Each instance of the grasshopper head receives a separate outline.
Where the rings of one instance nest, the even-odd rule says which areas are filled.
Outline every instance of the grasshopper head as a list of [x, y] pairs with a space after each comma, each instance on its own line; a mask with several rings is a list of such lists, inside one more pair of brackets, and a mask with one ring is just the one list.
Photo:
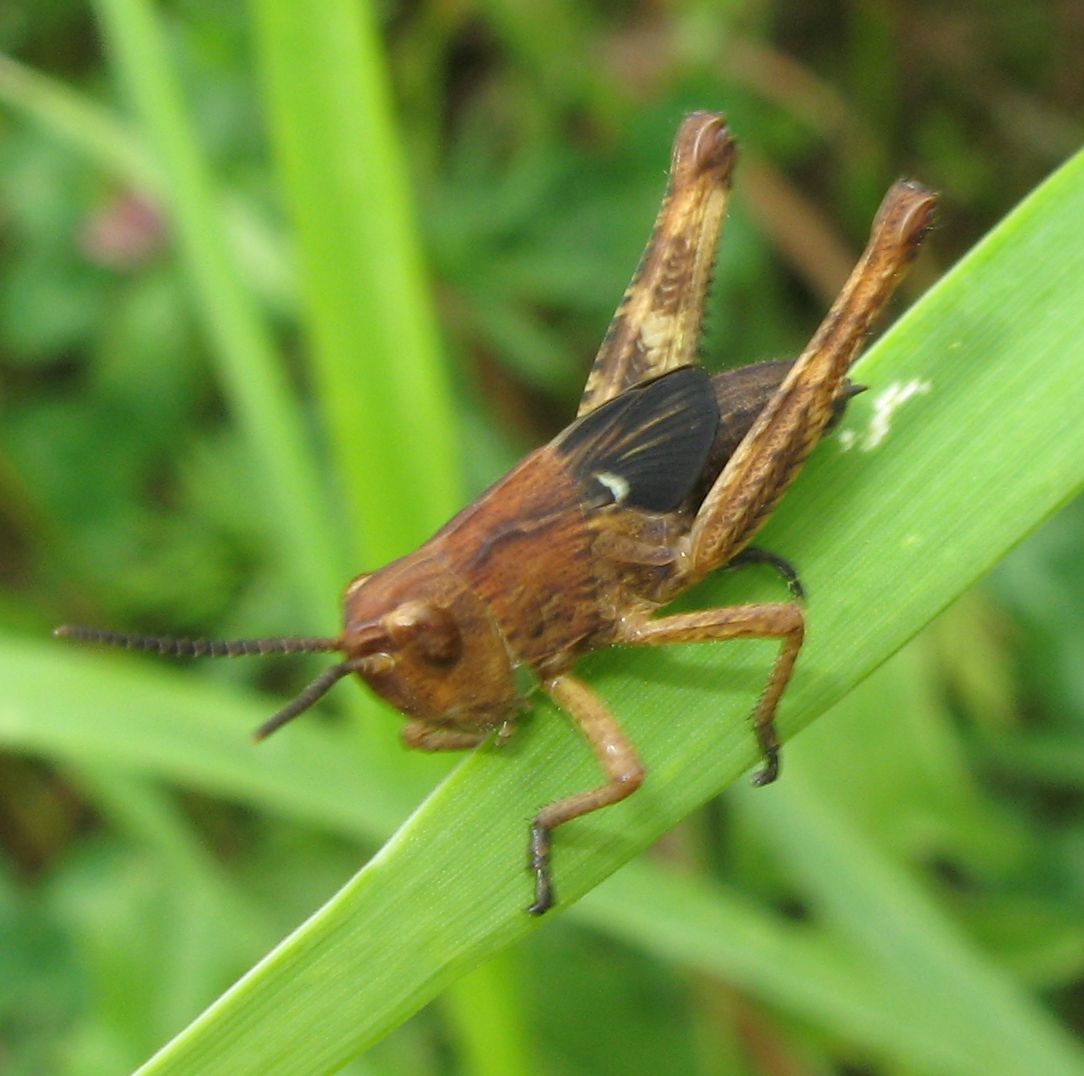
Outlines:
[[360, 576], [347, 587], [342, 645], [346, 661], [373, 690], [407, 716], [438, 728], [480, 731], [499, 725], [519, 708], [513, 668], [501, 631], [486, 607], [468, 586], [425, 555], [424, 550], [372, 574]]

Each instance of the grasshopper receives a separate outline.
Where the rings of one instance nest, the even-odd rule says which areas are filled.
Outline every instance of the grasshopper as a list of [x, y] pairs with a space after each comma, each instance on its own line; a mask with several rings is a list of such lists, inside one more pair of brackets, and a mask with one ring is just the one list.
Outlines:
[[314, 704], [336, 681], [355, 673], [408, 719], [401, 734], [407, 747], [433, 751], [470, 749], [493, 733], [506, 737], [526, 705], [522, 672], [548, 695], [582, 733], [605, 775], [602, 784], [548, 804], [529, 823], [529, 866], [534, 878], [533, 916], [546, 912], [556, 900], [551, 870], [552, 833], [561, 825], [631, 796], [645, 779], [645, 766], [606, 703], [572, 671], [580, 655], [611, 646], [652, 646], [749, 638], [778, 640], [779, 651], [751, 720], [764, 763], [753, 782], [766, 785], [778, 776], [780, 745], [773, 719], [803, 642], [805, 618], [798, 601], [754, 603], [660, 616], [658, 611], [709, 574], [744, 560], [764, 560], [781, 571], [796, 598], [802, 596], [796, 574], [785, 560], [748, 546], [854, 391], [846, 373], [930, 226], [937, 198], [918, 184], [899, 181], [888, 191], [874, 221], [867, 247], [818, 330], [796, 361], [758, 363], [711, 377], [697, 364], [705, 303], [736, 158], [736, 145], [720, 114], [696, 112], [684, 119], [675, 139], [668, 187], [644, 254], [593, 363], [575, 421], [464, 509], [418, 550], [347, 585], [343, 631], [337, 637], [210, 641], [149, 638], [64, 625], [55, 634], [89, 642], [189, 657], [326, 651], [344, 656], [255, 732], [260, 740]]

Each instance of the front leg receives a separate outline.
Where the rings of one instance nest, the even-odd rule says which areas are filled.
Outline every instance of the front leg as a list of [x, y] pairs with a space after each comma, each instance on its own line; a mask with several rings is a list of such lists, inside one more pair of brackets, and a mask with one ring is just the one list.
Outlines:
[[540, 811], [531, 824], [529, 846], [529, 866], [536, 878], [535, 900], [526, 911], [533, 915], [541, 915], [552, 906], [556, 898], [551, 875], [551, 833], [557, 826], [624, 799], [639, 788], [645, 776], [644, 768], [633, 746], [627, 739], [612, 714], [596, 694], [581, 681], [569, 675], [560, 675], [545, 681], [542, 687], [578, 727], [593, 750], [606, 777], [606, 783], [593, 789], [572, 795], [548, 805]]
[[775, 712], [790, 677], [804, 637], [804, 614], [798, 605], [786, 603], [761, 603], [727, 607], [654, 619], [648, 617], [626, 618], [614, 643], [621, 645], [664, 645], [699, 642], [716, 642], [746, 638], [780, 639], [780, 651], [753, 715], [754, 730], [765, 765], [753, 778], [753, 783], [759, 786], [773, 782], [779, 774], [779, 741], [774, 722]]

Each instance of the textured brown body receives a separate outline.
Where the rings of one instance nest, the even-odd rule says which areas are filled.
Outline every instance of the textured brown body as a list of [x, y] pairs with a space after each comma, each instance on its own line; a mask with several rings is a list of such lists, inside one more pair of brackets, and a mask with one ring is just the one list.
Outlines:
[[598, 645], [608, 626], [599, 602], [593, 546], [580, 491], [558, 454], [548, 446], [536, 451], [437, 534], [431, 544], [444, 557], [449, 570], [459, 575], [485, 602], [499, 624], [513, 663], [530, 665], [541, 677], [563, 671], [585, 650]]
[[723, 420], [696, 490], [679, 509], [661, 514], [614, 506], [605, 512], [590, 507], [558, 448], [548, 444], [529, 455], [517, 467], [456, 516], [416, 553], [398, 563], [408, 576], [416, 559], [436, 561], [449, 577], [457, 577], [485, 603], [501, 631], [513, 664], [531, 666], [542, 678], [567, 670], [582, 653], [612, 644], [617, 619], [639, 605], [646, 609], [663, 605], [689, 586], [682, 567], [682, 544], [711, 485], [793, 363], [779, 362], [746, 367], [715, 378], [712, 386]]
[[[570, 820], [625, 798], [639, 787], [647, 771], [605, 703], [569, 670], [584, 652], [612, 645], [638, 646], [758, 638], [778, 641], [779, 653], [752, 718], [764, 764], [756, 783], [774, 780], [780, 763], [774, 716], [802, 643], [805, 617], [796, 602], [760, 603], [661, 616], [660, 608], [705, 576], [740, 557], [853, 391], [845, 377], [876, 317], [912, 258], [931, 220], [935, 197], [916, 184], [896, 183], [882, 202], [865, 252], [813, 339], [794, 363], [762, 363], [710, 378], [697, 366], [704, 306], [737, 150], [720, 116], [697, 112], [684, 120], [675, 142], [669, 186], [644, 255], [596, 357], [574, 423], [461, 512], [417, 552], [352, 582], [346, 592], [343, 632], [337, 638], [235, 641], [231, 643], [146, 639], [73, 627], [58, 633], [88, 640], [190, 655], [336, 650], [345, 656], [261, 728], [262, 738], [313, 704], [337, 679], [355, 673], [408, 718], [403, 734], [406, 745], [435, 751], [473, 747], [494, 729], [506, 735], [526, 701], [523, 670], [574, 722], [600, 762], [603, 784], [543, 807], [530, 824], [530, 867], [535, 876], [534, 915], [546, 911], [555, 901], [550, 868], [551, 833]], [[759, 552], [784, 574], [799, 594], [793, 570], [779, 558]]]

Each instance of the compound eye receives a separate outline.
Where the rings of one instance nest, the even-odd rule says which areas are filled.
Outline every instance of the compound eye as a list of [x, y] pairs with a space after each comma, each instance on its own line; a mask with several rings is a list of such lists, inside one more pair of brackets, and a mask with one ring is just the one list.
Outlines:
[[410, 646], [420, 658], [430, 664], [447, 667], [455, 664], [460, 659], [462, 651], [462, 639], [457, 625], [447, 610], [422, 602], [407, 602], [399, 607], [385, 619], [385, 626], [392, 640], [400, 647]]

